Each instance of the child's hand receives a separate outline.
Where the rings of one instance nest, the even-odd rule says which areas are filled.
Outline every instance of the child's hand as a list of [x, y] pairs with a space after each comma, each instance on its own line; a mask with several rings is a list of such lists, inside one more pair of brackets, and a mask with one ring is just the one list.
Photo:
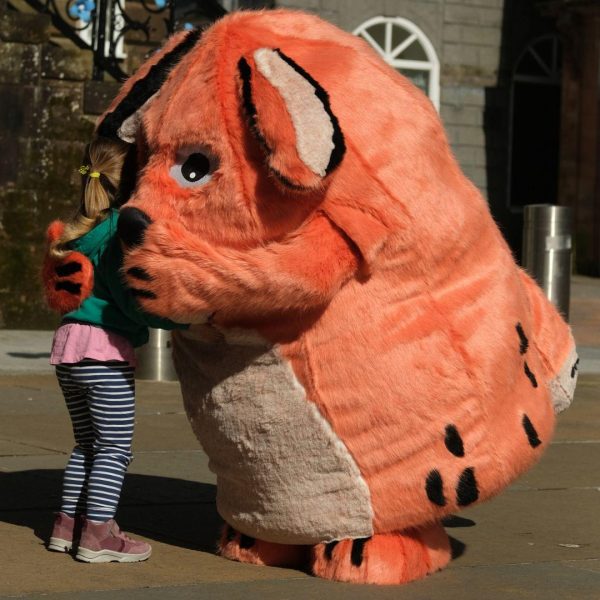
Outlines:
[[81, 303], [90, 293], [93, 287], [93, 265], [85, 255], [75, 251], [68, 253], [63, 259], [55, 259], [48, 254], [48, 248], [51, 243], [61, 236], [65, 224], [60, 221], [53, 221], [47, 229], [47, 248], [43, 263], [42, 276], [47, 304], [51, 309], [63, 314], [78, 308]]

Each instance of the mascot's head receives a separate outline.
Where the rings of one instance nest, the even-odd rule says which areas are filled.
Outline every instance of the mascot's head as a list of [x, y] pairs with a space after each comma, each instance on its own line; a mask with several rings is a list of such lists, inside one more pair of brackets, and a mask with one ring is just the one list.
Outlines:
[[[367, 265], [376, 261], [383, 248], [443, 247], [444, 235], [459, 235], [466, 182], [450, 153], [439, 119], [429, 100], [405, 78], [386, 65], [363, 41], [311, 15], [283, 10], [233, 13], [204, 32], [195, 31], [176, 35], [128, 81], [98, 125], [98, 135], [120, 138], [132, 144], [130, 177], [125, 178], [121, 195], [128, 201], [120, 220], [120, 234], [127, 244], [141, 243], [146, 225], [161, 220], [178, 223], [190, 234], [216, 245], [243, 248], [281, 239], [297, 228], [313, 211], [323, 211], [351, 240]], [[444, 213], [446, 234], [430, 224]]]

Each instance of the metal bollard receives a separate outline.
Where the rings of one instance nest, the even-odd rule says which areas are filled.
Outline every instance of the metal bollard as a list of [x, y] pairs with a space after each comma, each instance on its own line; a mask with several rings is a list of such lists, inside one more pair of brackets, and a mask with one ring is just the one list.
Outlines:
[[524, 206], [523, 252], [523, 266], [542, 288], [547, 296], [567, 319], [569, 314], [571, 268], [571, 243], [572, 210], [568, 207], [545, 204], [533, 204]]
[[135, 378], [142, 380], [167, 381], [177, 381], [177, 376], [173, 365], [171, 353], [171, 332], [160, 329], [149, 329], [149, 341], [143, 346], [138, 348], [136, 354], [137, 364]]

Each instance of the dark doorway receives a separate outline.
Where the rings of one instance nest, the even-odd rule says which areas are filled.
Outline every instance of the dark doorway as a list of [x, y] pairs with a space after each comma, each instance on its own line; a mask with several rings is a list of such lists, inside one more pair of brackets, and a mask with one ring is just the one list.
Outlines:
[[557, 36], [544, 36], [531, 43], [525, 50], [517, 62], [513, 77], [511, 95], [511, 128], [509, 174], [509, 207], [511, 211], [519, 211], [525, 204], [540, 203], [556, 204], [558, 186], [561, 103], [560, 72], [561, 59], [559, 42]]

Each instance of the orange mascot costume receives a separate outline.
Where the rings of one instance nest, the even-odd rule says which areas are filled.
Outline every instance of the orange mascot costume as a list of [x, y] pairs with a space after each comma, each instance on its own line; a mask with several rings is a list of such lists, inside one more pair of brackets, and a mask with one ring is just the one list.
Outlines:
[[123, 273], [145, 311], [200, 326], [174, 334], [174, 355], [189, 418], [218, 478], [217, 506], [226, 524], [219, 548], [224, 557], [255, 564], [292, 565], [307, 559], [314, 575], [336, 580], [385, 584], [408, 582], [444, 567], [450, 559], [449, 540], [440, 522], [444, 516], [495, 495], [537, 461], [553, 436], [554, 414], [571, 402], [576, 378], [576, 354], [569, 328], [531, 279], [516, 265], [479, 192], [460, 171], [431, 102], [406, 79], [388, 66], [361, 40], [311, 15], [287, 11], [233, 13], [203, 32], [177, 34], [128, 81], [99, 124], [98, 134], [129, 141], [135, 149], [138, 178], [119, 219], [119, 233], [127, 249]]

